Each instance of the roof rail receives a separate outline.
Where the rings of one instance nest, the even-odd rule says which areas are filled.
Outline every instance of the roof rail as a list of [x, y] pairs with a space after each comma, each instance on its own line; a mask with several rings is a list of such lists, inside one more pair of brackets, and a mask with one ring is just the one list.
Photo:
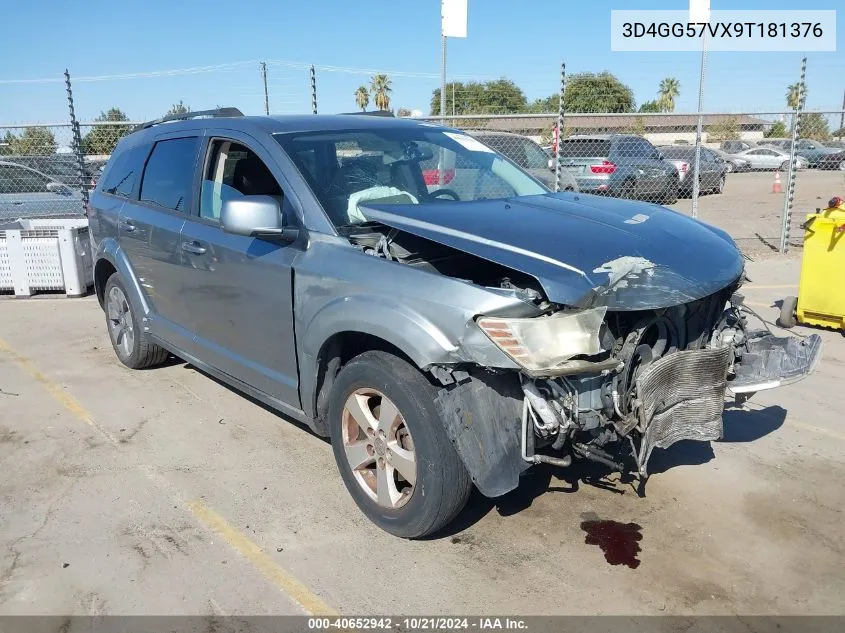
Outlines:
[[170, 115], [166, 116], [137, 125], [133, 128], [133, 132], [136, 131], [149, 128], [159, 124], [172, 121], [193, 119], [205, 116], [218, 117], [241, 117], [245, 115], [237, 108], [233, 107], [224, 107], [211, 110], [186, 112], [186, 113]]
[[396, 117], [391, 111], [383, 110], [374, 110], [372, 111], [350, 112], [341, 113], [342, 115], [375, 116]]

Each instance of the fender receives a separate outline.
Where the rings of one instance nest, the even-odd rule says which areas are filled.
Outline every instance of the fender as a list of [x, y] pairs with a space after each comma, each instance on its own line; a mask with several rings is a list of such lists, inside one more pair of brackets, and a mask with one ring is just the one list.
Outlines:
[[133, 306], [140, 310], [145, 330], [148, 330], [148, 318], [150, 314], [150, 309], [141, 289], [137, 278], [128, 259], [115, 238], [109, 237], [101, 240], [97, 245], [94, 256], [95, 266], [95, 281], [97, 267], [101, 261], [108, 261], [120, 275]]
[[334, 299], [321, 308], [305, 325], [303, 333], [297, 336], [298, 342], [302, 401], [308, 414], [314, 416], [313, 397], [316, 385], [318, 355], [324, 343], [333, 335], [348, 331], [372, 335], [386, 341], [401, 350], [421, 369], [437, 363], [453, 363], [463, 361], [460, 345], [422, 315], [387, 297], [378, 295], [361, 294], [354, 296]]

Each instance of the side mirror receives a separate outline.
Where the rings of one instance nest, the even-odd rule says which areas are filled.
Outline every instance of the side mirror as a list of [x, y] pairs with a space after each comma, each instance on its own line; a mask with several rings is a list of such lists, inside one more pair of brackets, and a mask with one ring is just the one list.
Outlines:
[[286, 243], [293, 242], [299, 234], [299, 229], [294, 227], [283, 227], [280, 205], [276, 199], [270, 196], [257, 195], [223, 201], [220, 214], [220, 219], [223, 230], [229, 233], [248, 237], [269, 238]]
[[62, 183], [58, 182], [48, 182], [45, 189], [49, 192], [62, 195], [69, 195], [71, 192], [70, 188], [66, 185]]

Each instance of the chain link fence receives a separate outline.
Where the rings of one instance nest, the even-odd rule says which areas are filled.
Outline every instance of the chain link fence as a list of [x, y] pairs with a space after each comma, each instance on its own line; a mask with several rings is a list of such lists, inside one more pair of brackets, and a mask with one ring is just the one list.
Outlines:
[[[492, 114], [418, 118], [462, 130], [512, 160], [552, 190], [569, 191], [657, 202], [689, 215], [693, 214], [693, 182], [698, 173], [700, 188], [698, 218], [727, 230], [748, 254], [789, 249], [802, 245], [804, 216], [845, 191], [845, 145], [839, 123], [845, 112], [793, 112], [703, 114], [703, 135], [699, 169], [695, 162], [696, 114], [565, 114], [562, 136], [558, 134], [559, 113], [506, 115]], [[80, 147], [76, 147], [72, 124], [0, 125], [0, 220], [85, 214], [83, 190], [90, 188], [121, 137], [129, 133], [138, 122], [95, 121], [79, 123]], [[423, 176], [448, 186], [449, 172], [439, 173], [435, 164]], [[790, 165], [794, 158], [794, 180], [790, 188]]]
[[[71, 123], [0, 126], [0, 221], [33, 218], [58, 217], [76, 217], [84, 215], [84, 192], [92, 187], [101, 169], [106, 163], [119, 139], [130, 132], [135, 124], [131, 122], [79, 123], [82, 148], [77, 148]], [[80, 173], [80, 154], [83, 167]]]
[[[698, 115], [669, 113], [607, 114], [565, 114], [562, 136], [557, 134], [559, 114], [467, 115], [422, 118], [462, 130], [509, 158], [552, 189], [656, 202], [693, 215], [694, 178], [699, 177], [698, 218], [727, 230], [745, 252], [752, 255], [803, 244], [803, 217], [845, 190], [845, 144], [838, 136], [844, 132], [838, 124], [845, 112], [812, 112], [706, 113], [702, 115], [703, 130], [698, 168], [695, 143]], [[796, 165], [791, 195], [788, 179], [793, 158]], [[793, 143], [791, 132], [794, 119], [800, 120]], [[560, 180], [555, 179], [559, 165]]]

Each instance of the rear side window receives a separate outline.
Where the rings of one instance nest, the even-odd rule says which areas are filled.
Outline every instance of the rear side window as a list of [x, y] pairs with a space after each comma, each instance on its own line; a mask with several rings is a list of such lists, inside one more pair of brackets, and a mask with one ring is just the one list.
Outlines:
[[565, 139], [560, 146], [560, 156], [567, 157], [609, 157], [611, 144], [609, 140], [595, 139]]
[[648, 158], [655, 157], [656, 153], [654, 148], [651, 143], [644, 139], [635, 137], [623, 137], [618, 139], [615, 145], [615, 154], [619, 156], [638, 158]]
[[141, 186], [140, 201], [151, 202], [166, 208], [181, 211], [187, 211], [190, 204], [199, 141], [196, 137], [162, 140], [156, 143], [146, 165]]
[[116, 156], [113, 164], [109, 166], [100, 187], [102, 192], [122, 197], [131, 197], [143, 165], [144, 159], [149, 149], [149, 145], [132, 147]]

